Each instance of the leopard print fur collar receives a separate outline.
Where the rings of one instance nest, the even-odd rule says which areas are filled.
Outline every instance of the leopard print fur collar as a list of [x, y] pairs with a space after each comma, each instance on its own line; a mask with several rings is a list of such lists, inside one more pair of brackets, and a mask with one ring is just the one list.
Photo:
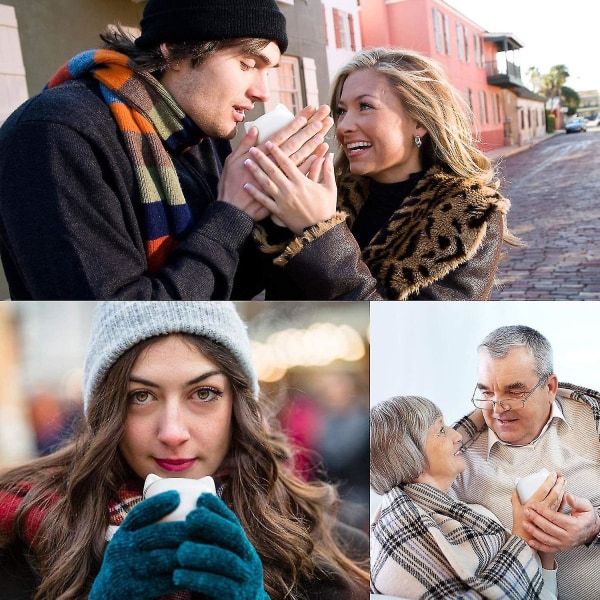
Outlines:
[[[390, 220], [362, 251], [363, 258], [373, 275], [385, 289], [388, 298], [401, 300], [440, 279], [473, 256], [484, 238], [489, 220], [496, 212], [500, 212], [504, 218], [511, 204], [492, 187], [484, 186], [475, 180], [467, 179], [447, 172], [438, 167], [433, 167], [420, 180], [411, 194], [393, 214]], [[367, 179], [347, 176], [338, 183], [338, 209], [348, 214], [348, 226], [351, 227], [365, 200], [368, 196], [369, 184]]]

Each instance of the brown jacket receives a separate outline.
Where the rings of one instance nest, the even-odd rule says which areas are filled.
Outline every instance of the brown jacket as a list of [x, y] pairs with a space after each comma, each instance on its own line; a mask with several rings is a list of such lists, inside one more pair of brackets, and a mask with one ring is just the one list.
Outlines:
[[[262, 250], [278, 254], [275, 263], [283, 268], [296, 286], [295, 297], [303, 290], [304, 296], [311, 299], [364, 300], [386, 299], [399, 300], [487, 300], [490, 296], [506, 230], [505, 220], [510, 203], [494, 189], [434, 167], [427, 172], [389, 221], [361, 251], [350, 232], [355, 219], [368, 195], [368, 179], [349, 176], [338, 184], [338, 215], [326, 222], [313, 226], [286, 245], [269, 246], [262, 237]], [[291, 291], [288, 297], [281, 293], [270, 296], [279, 299], [293, 299]]]

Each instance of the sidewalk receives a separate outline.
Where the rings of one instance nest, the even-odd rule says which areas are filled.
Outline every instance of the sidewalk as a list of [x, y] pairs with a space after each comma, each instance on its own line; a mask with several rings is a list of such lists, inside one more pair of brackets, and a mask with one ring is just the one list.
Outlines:
[[521, 146], [515, 145], [502, 147], [490, 150], [485, 153], [492, 163], [496, 163], [502, 159], [529, 149], [538, 144], [539, 143], [546, 141], [557, 135], [565, 134], [564, 130], [557, 130], [551, 134], [547, 134], [543, 137], [537, 138], [531, 142]]

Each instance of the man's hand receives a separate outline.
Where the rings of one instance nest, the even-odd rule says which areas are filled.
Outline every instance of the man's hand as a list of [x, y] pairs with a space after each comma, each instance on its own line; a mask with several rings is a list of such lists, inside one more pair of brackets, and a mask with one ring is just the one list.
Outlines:
[[537, 502], [526, 508], [524, 512], [526, 519], [521, 526], [528, 532], [530, 539], [528, 543], [533, 549], [543, 552], [555, 552], [564, 551], [591, 542], [600, 530], [600, 518], [589, 500], [575, 496], [571, 494], [566, 494], [566, 502], [572, 509], [570, 515], [553, 511], [541, 502]]
[[546, 479], [526, 502], [522, 505], [515, 487], [511, 500], [513, 511], [513, 529], [512, 533], [519, 536], [529, 543], [532, 537], [531, 532], [523, 525], [527, 520], [525, 511], [533, 506], [537, 504], [542, 505], [549, 510], [554, 512], [562, 508], [564, 500], [566, 481], [561, 472], [551, 472]]

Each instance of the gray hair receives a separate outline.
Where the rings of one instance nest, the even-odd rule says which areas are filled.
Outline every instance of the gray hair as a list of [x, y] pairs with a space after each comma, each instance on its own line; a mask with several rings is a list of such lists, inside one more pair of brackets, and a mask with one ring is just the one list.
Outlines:
[[488, 334], [478, 347], [478, 352], [487, 351], [492, 358], [504, 358], [513, 347], [526, 347], [530, 351], [534, 361], [534, 369], [538, 377], [554, 373], [553, 360], [553, 353], [551, 345], [547, 339], [535, 329], [521, 325], [499, 327]]
[[370, 411], [370, 484], [374, 491], [380, 494], [384, 494], [399, 485], [413, 482], [423, 471], [426, 465], [425, 452], [425, 443], [429, 429], [442, 414], [439, 408], [433, 403], [425, 398], [414, 396], [396, 396], [372, 407]]

